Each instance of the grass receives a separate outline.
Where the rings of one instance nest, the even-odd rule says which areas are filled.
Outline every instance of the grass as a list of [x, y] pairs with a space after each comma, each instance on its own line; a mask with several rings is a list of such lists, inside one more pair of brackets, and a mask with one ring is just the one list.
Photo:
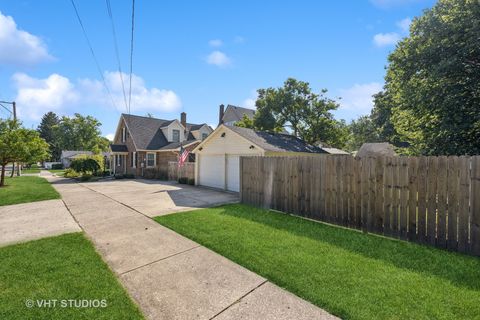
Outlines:
[[[141, 313], [118, 282], [114, 275], [96, 252], [90, 242], [80, 233], [73, 233], [0, 248], [0, 319], [144, 319]], [[106, 299], [106, 307], [102, 308], [82, 307], [61, 307], [61, 300], [83, 300]], [[58, 300], [56, 307], [26, 307], [25, 299], [38, 300]]]
[[480, 319], [480, 259], [416, 244], [394, 240], [303, 219], [288, 215], [238, 204], [155, 217], [156, 221], [236, 262], [337, 316], [347, 319]]
[[5, 186], [0, 188], [0, 206], [7, 205], [30, 202], [53, 199], [59, 199], [60, 197], [59, 193], [50, 185], [48, 181], [43, 178], [35, 176], [20, 176], [22, 177], [6, 178], [5, 182]]
[[22, 174], [36, 174], [40, 173], [40, 169], [32, 168], [30, 169], [22, 169]]
[[49, 172], [58, 176], [63, 176], [65, 172], [65, 169], [51, 169], [47, 171], [49, 171]]

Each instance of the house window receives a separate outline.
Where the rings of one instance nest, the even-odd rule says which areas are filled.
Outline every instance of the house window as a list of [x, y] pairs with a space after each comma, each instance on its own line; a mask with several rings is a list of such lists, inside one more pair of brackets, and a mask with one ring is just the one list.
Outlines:
[[208, 134], [209, 133], [202, 133], [202, 140], [205, 140], [207, 138]]
[[131, 155], [131, 166], [132, 168], [136, 168], [137, 159], [136, 152], [132, 152]]
[[147, 167], [155, 167], [156, 157], [155, 153], [147, 153]]
[[175, 142], [180, 142], [180, 130], [173, 129], [172, 132], [172, 141]]
[[121, 155], [115, 155], [116, 159], [116, 164], [117, 166], [121, 166]]
[[126, 129], [124, 126], [122, 129], [122, 142], [126, 142]]

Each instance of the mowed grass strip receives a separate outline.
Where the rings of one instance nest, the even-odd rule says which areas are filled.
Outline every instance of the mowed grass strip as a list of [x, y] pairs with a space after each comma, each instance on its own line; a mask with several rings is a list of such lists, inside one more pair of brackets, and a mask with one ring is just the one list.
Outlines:
[[64, 176], [65, 170], [66, 169], [51, 169], [47, 171], [49, 171], [49, 172], [58, 176]]
[[[91, 243], [80, 233], [73, 233], [0, 248], [0, 319], [143, 319], [142, 314], [94, 249]], [[80, 300], [106, 299], [106, 307], [62, 307], [60, 300]], [[36, 304], [41, 300], [58, 300], [56, 307], [40, 307], [36, 305], [30, 308], [25, 305], [28, 298]]]
[[347, 319], [480, 319], [480, 259], [416, 244], [394, 240], [307, 220], [284, 214], [238, 204], [155, 217], [156, 221], [265, 277], [271, 281], [337, 316]]
[[46, 179], [35, 176], [20, 176], [22, 177], [6, 178], [5, 181], [5, 186], [0, 188], [0, 206], [23, 203], [54, 199], [59, 199], [60, 197], [59, 193], [54, 189]]

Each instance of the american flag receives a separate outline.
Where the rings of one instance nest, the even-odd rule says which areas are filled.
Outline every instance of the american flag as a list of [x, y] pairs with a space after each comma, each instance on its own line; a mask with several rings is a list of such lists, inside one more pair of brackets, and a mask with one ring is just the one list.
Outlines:
[[187, 149], [184, 149], [183, 146], [180, 150], [180, 155], [178, 163], [179, 168], [180, 167], [186, 162], [188, 158], [189, 152]]

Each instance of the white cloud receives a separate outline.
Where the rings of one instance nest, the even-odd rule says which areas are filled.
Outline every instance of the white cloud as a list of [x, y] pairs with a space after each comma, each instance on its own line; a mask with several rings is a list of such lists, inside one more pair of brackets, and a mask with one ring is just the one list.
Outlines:
[[231, 65], [231, 59], [224, 53], [220, 51], [213, 51], [213, 52], [209, 54], [206, 58], [206, 62], [209, 64], [215, 65], [221, 67], [225, 67]]
[[27, 65], [31, 65], [46, 61], [53, 60], [53, 57], [49, 54], [46, 46], [40, 38], [25, 31], [18, 29], [14, 19], [10, 16], [5, 16], [0, 11], [0, 64]]
[[408, 16], [395, 24], [400, 30], [399, 32], [379, 33], [374, 35], [373, 40], [374, 44], [378, 47], [382, 47], [394, 45], [402, 38], [402, 36], [408, 35], [410, 25], [412, 21]]
[[382, 89], [382, 83], [372, 82], [371, 83], [361, 84], [356, 84], [351, 87], [347, 89], [341, 89], [340, 92], [341, 99], [339, 100], [340, 108], [346, 110], [355, 111], [357, 115], [368, 114], [371, 110], [373, 106], [373, 95], [381, 91]]
[[79, 101], [80, 96], [69, 79], [57, 74], [53, 74], [44, 79], [37, 79], [29, 76], [23, 73], [17, 73], [13, 75], [13, 81], [17, 89], [17, 95], [15, 99], [19, 107], [19, 113], [20, 117], [26, 117], [37, 120], [47, 111], [59, 111], [68, 105], [73, 104]]
[[214, 39], [209, 41], [209, 45], [213, 47], [219, 47], [223, 45], [223, 44], [222, 40], [218, 39]]
[[115, 140], [114, 139], [114, 133], [110, 133], [106, 135], [105, 134], [105, 138], [106, 138], [111, 141]]
[[[13, 76], [13, 80], [17, 89], [17, 95], [15, 99], [19, 107], [19, 113], [25, 118], [37, 120], [47, 111], [53, 111], [61, 113], [87, 105], [111, 108], [113, 100], [118, 111], [125, 112], [126, 108], [120, 78], [118, 72], [105, 72], [104, 76], [112, 97], [108, 95], [102, 81], [95, 79], [80, 79], [74, 83], [67, 78], [57, 74], [53, 74], [43, 79], [34, 78], [22, 73], [18, 73]], [[132, 87], [131, 112], [170, 112], [181, 108], [181, 100], [174, 91], [155, 88], [148, 88], [142, 78], [136, 75], [132, 75]], [[128, 75], [122, 74], [127, 89]]]
[[[155, 88], [147, 88], [143, 79], [139, 76], [132, 74], [131, 112], [169, 112], [177, 110], [181, 107], [181, 101], [174, 91]], [[113, 99], [115, 106], [119, 111], [124, 112], [126, 109], [122, 86], [119, 72], [110, 72], [106, 71], [104, 77], [112, 97], [111, 99], [101, 80], [83, 79], [79, 80], [78, 87], [79, 91], [85, 92], [91, 102], [111, 106], [111, 100]], [[123, 79], [125, 83], [125, 88], [127, 96], [127, 104], [128, 102], [128, 84], [129, 75], [122, 73]]]
[[242, 107], [250, 109], [256, 109], [256, 107], [255, 103], [258, 97], [258, 93], [254, 90], [252, 90], [251, 95], [249, 98], [245, 99], [241, 105]]
[[395, 32], [390, 32], [392, 33], [379, 33], [375, 35], [374, 36], [373, 41], [376, 46], [381, 47], [393, 45], [395, 45], [400, 39], [401, 38], [399, 34]]
[[397, 22], [396, 24], [401, 30], [404, 34], [408, 34], [410, 25], [412, 22], [412, 20], [408, 17]]

